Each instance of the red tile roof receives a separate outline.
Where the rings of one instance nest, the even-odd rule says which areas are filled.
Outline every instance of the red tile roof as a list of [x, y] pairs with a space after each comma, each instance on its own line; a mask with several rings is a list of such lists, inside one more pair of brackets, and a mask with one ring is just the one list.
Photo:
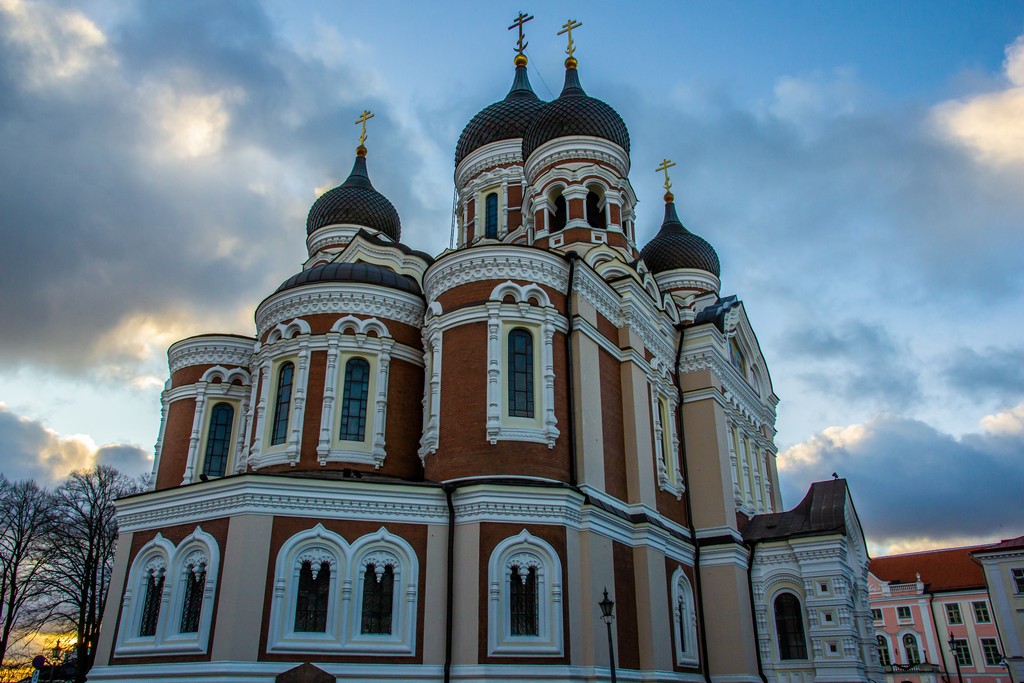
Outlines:
[[997, 551], [1019, 549], [1024, 548], [1024, 536], [1020, 536], [1012, 539], [1008, 539], [992, 545], [984, 546], [979, 549], [974, 551], [975, 554], [982, 553], [986, 553], [992, 551]]
[[870, 571], [881, 580], [891, 583], [914, 583], [918, 572], [928, 591], [933, 592], [985, 588], [985, 581], [982, 567], [970, 558], [970, 554], [988, 546], [971, 546], [967, 547], [937, 550], [873, 558], [870, 564]]

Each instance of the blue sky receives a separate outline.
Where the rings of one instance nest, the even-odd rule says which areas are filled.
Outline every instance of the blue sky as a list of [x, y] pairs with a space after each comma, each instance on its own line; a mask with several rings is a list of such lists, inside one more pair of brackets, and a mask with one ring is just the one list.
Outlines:
[[401, 214], [407, 244], [434, 253], [448, 245], [455, 141], [472, 114], [505, 94], [511, 81], [514, 35], [504, 29], [521, 8], [537, 16], [527, 27], [531, 81], [545, 100], [561, 89], [564, 40], [554, 34], [570, 15], [585, 24], [575, 35], [584, 87], [619, 110], [630, 131], [640, 242], [652, 237], [660, 220], [660, 179], [653, 169], [664, 156], [677, 161], [673, 182], [683, 222], [717, 247], [723, 266], [723, 291], [744, 299], [781, 399], [777, 438], [786, 504], [796, 504], [809, 482], [836, 472], [848, 477], [874, 553], [1008, 537], [1024, 533], [1016, 511], [1024, 472], [1024, 267], [1024, 6], [1017, 2], [545, 3], [534, 8], [504, 3], [134, 2], [0, 0], [0, 315], [0, 472], [54, 482], [71, 468], [101, 461], [142, 472], [156, 436], [168, 344], [186, 335], [214, 331], [251, 333], [254, 306], [299, 267], [304, 255], [304, 217], [317, 192], [340, 182], [350, 168], [358, 113], [371, 108], [370, 174]]

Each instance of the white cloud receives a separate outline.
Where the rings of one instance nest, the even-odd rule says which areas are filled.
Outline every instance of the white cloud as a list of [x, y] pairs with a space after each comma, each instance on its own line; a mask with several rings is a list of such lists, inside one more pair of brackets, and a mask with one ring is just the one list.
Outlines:
[[222, 149], [231, 118], [229, 107], [244, 100], [244, 93], [241, 88], [232, 88], [210, 94], [196, 94], [184, 92], [167, 84], [145, 86], [138, 99], [155, 109], [152, 117], [162, 142], [164, 154], [173, 158], [192, 159], [214, 155]]
[[976, 95], [959, 100], [944, 102], [934, 108], [933, 116], [940, 132], [970, 149], [979, 160], [996, 165], [1024, 163], [1024, 35], [1005, 49], [1004, 72], [1009, 85], [1001, 91]]
[[1024, 437], [1024, 404], [992, 415], [986, 416], [980, 422], [983, 429], [992, 435], [1010, 437]]

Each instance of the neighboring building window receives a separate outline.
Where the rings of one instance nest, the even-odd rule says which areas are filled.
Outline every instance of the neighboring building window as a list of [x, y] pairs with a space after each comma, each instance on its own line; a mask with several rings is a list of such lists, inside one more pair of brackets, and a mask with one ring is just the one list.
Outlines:
[[565, 198], [561, 194], [556, 197], [554, 202], [555, 210], [554, 216], [552, 218], [552, 226], [550, 232], [554, 232], [562, 230], [566, 226], [567, 220], [567, 208]]
[[980, 642], [982, 646], [985, 662], [987, 666], [998, 666], [1002, 664], [1003, 657], [999, 650], [997, 641], [993, 638], [982, 638]]
[[205, 564], [199, 564], [186, 567], [185, 584], [185, 592], [183, 598], [182, 611], [179, 632], [184, 633], [197, 633], [199, 630], [204, 588], [206, 580], [206, 571]]
[[286, 362], [280, 368], [278, 374], [273, 427], [272, 432], [271, 445], [278, 445], [286, 443], [293, 383], [294, 367], [293, 362]]
[[489, 193], [485, 199], [485, 237], [490, 238], [497, 238], [498, 234], [498, 195], [495, 193]]
[[873, 621], [883, 621], [883, 616], [881, 608], [872, 608], [871, 613], [872, 611], [872, 617]]
[[953, 647], [956, 657], [958, 663], [961, 667], [966, 666], [974, 666], [967, 639], [954, 639], [954, 645]]
[[533, 339], [532, 335], [527, 329], [517, 328], [511, 331], [508, 336], [508, 416], [513, 417], [534, 418]]
[[532, 567], [512, 565], [509, 580], [511, 636], [538, 636], [538, 629], [537, 567]]
[[799, 599], [791, 593], [782, 593], [774, 600], [774, 612], [780, 659], [784, 660], [807, 659], [806, 639], [804, 632], [802, 609]]
[[983, 601], [972, 602], [974, 617], [976, 623], [991, 623], [991, 618], [987, 603]]
[[881, 635], [877, 635], [876, 639], [880, 663], [884, 667], [891, 667], [891, 655], [887, 639]]
[[392, 634], [392, 616], [394, 585], [394, 567], [386, 564], [379, 575], [375, 564], [368, 564], [364, 573], [361, 624], [361, 634]]
[[947, 623], [954, 625], [959, 625], [963, 623], [963, 620], [959, 603], [950, 603], [945, 605], [947, 619]]
[[228, 403], [220, 402], [213, 407], [207, 436], [206, 450], [203, 467], [203, 474], [209, 477], [222, 477], [225, 473], [229, 456], [231, 436], [234, 417], [234, 407]]
[[906, 664], [911, 665], [916, 665], [921, 663], [920, 651], [916, 637], [912, 634], [907, 633], [903, 637], [903, 644], [906, 657]]
[[912, 617], [911, 610], [909, 606], [897, 606], [897, 616], [899, 622], [912, 622]]
[[164, 579], [164, 572], [161, 568], [149, 573], [147, 581], [139, 633], [139, 637], [150, 637], [156, 634], [162, 598]]
[[1013, 568], [1011, 571], [1013, 580], [1015, 585], [1015, 592], [1019, 594], [1024, 593], [1024, 568]]
[[326, 632], [327, 615], [330, 586], [330, 564], [324, 560], [314, 568], [312, 562], [307, 560], [302, 563], [299, 574], [299, 582], [297, 595], [294, 628], [295, 632]]
[[352, 358], [346, 362], [340, 434], [340, 440], [361, 442], [365, 440], [367, 407], [370, 376], [370, 365], [364, 358]]
[[586, 200], [586, 212], [588, 224], [593, 228], [602, 229], [606, 229], [606, 218], [604, 213], [599, 206], [600, 200], [599, 195], [592, 191], [588, 193]]

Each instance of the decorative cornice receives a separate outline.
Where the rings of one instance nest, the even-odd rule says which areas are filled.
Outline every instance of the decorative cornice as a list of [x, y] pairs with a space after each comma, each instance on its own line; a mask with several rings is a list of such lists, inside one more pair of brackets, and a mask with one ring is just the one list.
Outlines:
[[425, 304], [418, 296], [388, 288], [367, 284], [345, 283], [320, 283], [287, 290], [273, 295], [262, 302], [256, 312], [257, 333], [261, 338], [266, 330], [283, 321], [310, 314], [357, 314], [383, 318], [418, 327], [422, 325]]
[[462, 284], [488, 280], [521, 280], [546, 285], [564, 293], [568, 282], [568, 266], [564, 260], [553, 254], [538, 249], [511, 245], [487, 245], [448, 253], [437, 260], [424, 276], [424, 287], [428, 301], [436, 299], [445, 292]]
[[509, 164], [522, 165], [522, 142], [521, 138], [494, 141], [485, 145], [473, 151], [464, 158], [456, 170], [455, 177], [456, 186], [462, 188], [470, 180], [482, 172], [497, 166]]
[[256, 339], [216, 335], [203, 335], [175, 342], [168, 350], [168, 362], [171, 373], [186, 367], [201, 365], [218, 365], [248, 368], [250, 364], [250, 359], [255, 349]]
[[628, 153], [617, 144], [602, 138], [578, 136], [560, 137], [543, 144], [532, 153], [524, 166], [524, 173], [530, 184], [535, 184], [538, 171], [550, 165], [568, 161], [594, 161], [611, 165], [623, 177], [628, 176], [630, 165]]

